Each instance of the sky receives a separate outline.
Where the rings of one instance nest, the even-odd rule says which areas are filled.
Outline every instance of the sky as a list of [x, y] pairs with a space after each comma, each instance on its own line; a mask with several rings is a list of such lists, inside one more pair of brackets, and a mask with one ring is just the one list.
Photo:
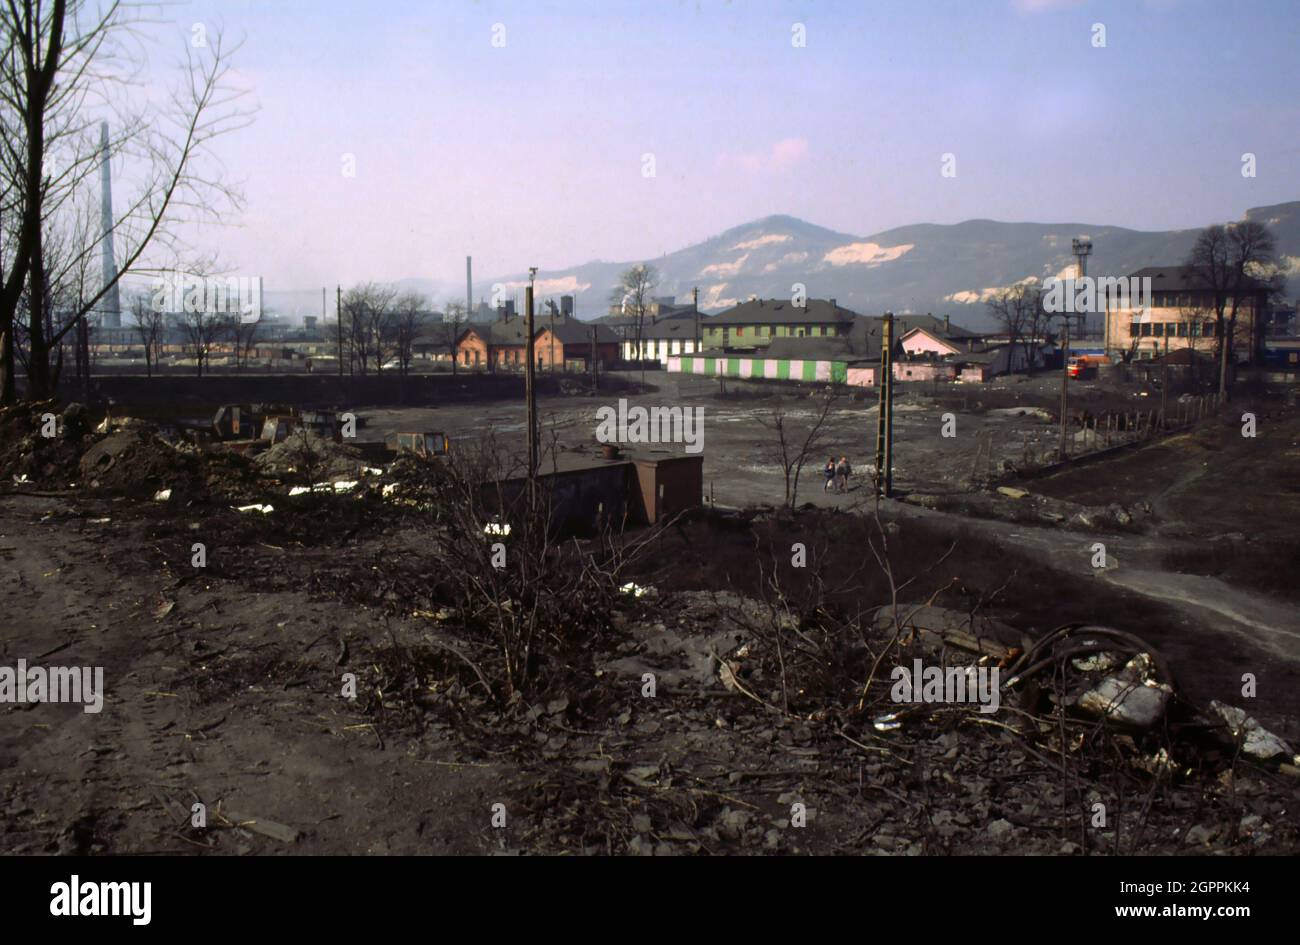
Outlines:
[[[969, 219], [1110, 224], [1148, 230], [1193, 227], [1237, 218], [1249, 207], [1300, 199], [1300, 3], [1155, 0], [1089, 3], [1049, 0], [680, 2], [423, 0], [201, 0], [168, 8], [155, 47], [168, 53], [191, 37], [195, 23], [243, 40], [232, 76], [258, 110], [252, 125], [215, 143], [215, 157], [244, 195], [244, 207], [192, 236], [238, 272], [262, 275], [268, 289], [311, 289], [366, 280], [433, 278], [464, 286], [464, 256], [473, 254], [477, 279], [592, 261], [652, 259], [759, 217], [780, 212], [857, 236], [912, 223], [953, 223]], [[1242, 177], [1244, 153], [1255, 154], [1256, 177]]]

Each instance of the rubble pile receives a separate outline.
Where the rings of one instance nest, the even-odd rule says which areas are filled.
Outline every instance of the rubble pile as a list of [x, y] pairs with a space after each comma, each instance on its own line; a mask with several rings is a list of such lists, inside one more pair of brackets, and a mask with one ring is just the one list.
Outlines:
[[89, 423], [84, 406], [73, 403], [62, 409], [53, 401], [38, 401], [0, 407], [0, 476], [5, 482], [54, 489], [67, 489], [78, 477], [78, 462], [83, 449], [82, 443], [89, 430]]
[[356, 480], [365, 464], [361, 453], [354, 448], [320, 436], [310, 430], [298, 429], [286, 438], [255, 457], [253, 461], [263, 473], [274, 477], [314, 482], [327, 479]]
[[[622, 634], [597, 664], [597, 687], [616, 692], [654, 678], [656, 699], [613, 700], [610, 718], [590, 711], [600, 700], [570, 697], [532, 706], [529, 717], [540, 753], [536, 779], [523, 789], [548, 843], [584, 851], [594, 803], [603, 824], [626, 842], [626, 852], [653, 854], [708, 852], [732, 846], [796, 853], [799, 833], [786, 830], [795, 803], [811, 825], [831, 834], [846, 853], [912, 854], [1005, 852], [1052, 854], [1200, 851], [1245, 854], [1285, 850], [1300, 837], [1289, 803], [1297, 761], [1290, 746], [1241, 710], [1214, 702], [1203, 712], [1183, 699], [1163, 657], [1138, 636], [1112, 627], [1068, 624], [1031, 642], [994, 618], [923, 605], [878, 608], [854, 641], [845, 626], [731, 593], [676, 592], [643, 606], [629, 594], [629, 608], [614, 619]], [[915, 662], [996, 679], [999, 710], [985, 713], [978, 704], [896, 700]], [[758, 783], [778, 804], [762, 809], [733, 799]], [[839, 647], [841, 672], [816, 668], [823, 647]], [[879, 813], [864, 827], [843, 812], [866, 803]], [[619, 762], [618, 745], [640, 745], [645, 764]], [[574, 737], [586, 728], [603, 731], [598, 739]], [[558, 758], [568, 759], [571, 772], [554, 767]]]
[[1116, 503], [1105, 506], [1090, 506], [1033, 493], [1017, 487], [1003, 486], [991, 491], [950, 494], [912, 493], [904, 500], [927, 509], [1019, 523], [1050, 525], [1079, 530], [1111, 529], [1141, 532], [1153, 523], [1153, 513], [1149, 504], [1141, 502], [1127, 508]]

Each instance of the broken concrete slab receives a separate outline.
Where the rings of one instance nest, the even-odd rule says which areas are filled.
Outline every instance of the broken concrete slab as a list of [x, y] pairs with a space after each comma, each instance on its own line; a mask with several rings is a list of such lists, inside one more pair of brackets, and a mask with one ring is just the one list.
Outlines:
[[1242, 709], [1229, 705], [1213, 699], [1209, 705], [1210, 714], [1227, 725], [1227, 733], [1234, 744], [1240, 743], [1244, 754], [1255, 759], [1265, 761], [1281, 757], [1282, 761], [1300, 765], [1300, 759], [1288, 743], [1263, 727]]

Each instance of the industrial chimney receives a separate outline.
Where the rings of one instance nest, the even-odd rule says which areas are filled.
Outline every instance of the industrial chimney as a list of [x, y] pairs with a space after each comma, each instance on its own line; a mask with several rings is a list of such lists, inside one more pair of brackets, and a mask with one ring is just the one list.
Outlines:
[[472, 290], [472, 256], [466, 256], [466, 273], [467, 283], [466, 306], [465, 318], [469, 319], [473, 313]]

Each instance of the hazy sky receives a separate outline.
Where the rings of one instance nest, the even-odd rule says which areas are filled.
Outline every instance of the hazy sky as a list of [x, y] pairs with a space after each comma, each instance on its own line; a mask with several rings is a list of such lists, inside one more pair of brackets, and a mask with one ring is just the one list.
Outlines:
[[[268, 289], [310, 288], [365, 279], [435, 277], [463, 286], [464, 255], [473, 253], [478, 277], [587, 262], [653, 258], [757, 217], [782, 212], [859, 236], [903, 224], [971, 219], [1117, 224], [1142, 229], [1189, 227], [1237, 217], [1249, 206], [1300, 199], [1300, 3], [1287, 2], [1055, 2], [1051, 0], [685, 2], [404, 0], [202, 0], [175, 10], [174, 42], [183, 42], [196, 20], [246, 39], [235, 66], [260, 110], [253, 125], [221, 143], [220, 155], [247, 198], [246, 211], [202, 238], [238, 271], [263, 275]], [[1257, 178], [1242, 178], [1242, 152], [1257, 155]], [[945, 153], [956, 156], [956, 178], [940, 176]], [[1094, 23], [1105, 25], [1105, 48], [1093, 47]], [[806, 29], [806, 47], [792, 44], [796, 23]], [[645, 154], [654, 155], [655, 176], [643, 176]], [[344, 176], [345, 155], [355, 156], [355, 177]]]

